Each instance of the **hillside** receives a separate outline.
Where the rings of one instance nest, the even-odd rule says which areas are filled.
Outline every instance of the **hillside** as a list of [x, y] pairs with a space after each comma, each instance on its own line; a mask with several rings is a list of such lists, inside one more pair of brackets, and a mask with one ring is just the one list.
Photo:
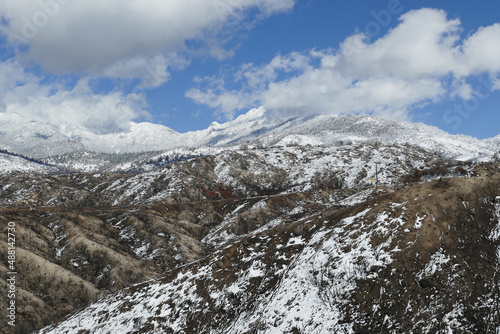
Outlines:
[[54, 166], [46, 164], [45, 163], [7, 152], [0, 152], [0, 174], [9, 174], [15, 172], [22, 172], [38, 174], [49, 173], [53, 173], [59, 170]]
[[[328, 328], [345, 328], [347, 332], [378, 329], [389, 321], [396, 330], [425, 317], [419, 313], [427, 295], [453, 294], [443, 282], [458, 280], [460, 289], [472, 289], [475, 297], [484, 299], [485, 305], [456, 297], [456, 310], [446, 303], [435, 314], [439, 326], [443, 326], [443, 312], [462, 315], [491, 309], [486, 289], [494, 278], [497, 241], [493, 230], [498, 219], [498, 166], [492, 163], [461, 162], [409, 145], [372, 143], [362, 144], [347, 143], [330, 147], [292, 144], [266, 148], [241, 145], [234, 147], [171, 151], [143, 156], [115, 166], [114, 171], [102, 173], [9, 172], [0, 177], [2, 185], [0, 225], [4, 231], [10, 221], [16, 224], [19, 301], [17, 333], [25, 333], [56, 323], [82, 309], [55, 329], [46, 328], [43, 332], [62, 333], [102, 327], [102, 333], [116, 333], [115, 328], [131, 333], [159, 331], [169, 333], [240, 333], [257, 326], [265, 333], [277, 328], [309, 333], [326, 333]], [[485, 276], [479, 281], [465, 272], [475, 270], [478, 263], [483, 263]], [[415, 306], [413, 319], [401, 317], [401, 304]], [[468, 318], [461, 326], [488, 326], [488, 322]], [[106, 319], [100, 319], [102, 308], [115, 303], [121, 307], [109, 309]], [[397, 290], [392, 276], [398, 277], [408, 289]], [[321, 328], [312, 320], [333, 315]], [[156, 320], [143, 316], [143, 307], [158, 315]], [[438, 265], [427, 274], [435, 261], [442, 260], [453, 266]], [[481, 255], [485, 262], [469, 263], [470, 258]], [[0, 247], [6, 251], [6, 234], [2, 234]], [[473, 241], [486, 254], [471, 250]], [[214, 327], [197, 327], [200, 322]], [[489, 284], [481, 290], [477, 283]], [[2, 275], [2, 290], [7, 286]]]
[[[271, 333], [392, 333], [409, 332], [430, 333], [467, 332], [496, 333], [500, 321], [499, 240], [500, 222], [500, 174], [487, 177], [444, 179], [416, 185], [396, 191], [376, 190], [369, 200], [352, 206], [336, 206], [332, 200], [322, 207], [308, 205], [306, 197], [276, 197], [265, 200], [248, 201], [238, 205], [222, 224], [212, 232], [210, 239], [230, 233], [232, 238], [213, 244], [214, 250], [198, 260], [167, 272], [160, 277], [110, 295], [53, 327], [44, 328], [41, 333]], [[272, 210], [276, 203], [290, 203], [296, 208], [277, 219], [251, 211]], [[251, 216], [263, 219], [262, 224], [252, 220]]]
[[[226, 124], [212, 124], [209, 129], [185, 136], [159, 126], [137, 125], [127, 134], [90, 135], [78, 128], [59, 129], [30, 123], [11, 128], [25, 131], [24, 139], [10, 143], [24, 152], [44, 157], [42, 161], [6, 152], [0, 154], [0, 227], [5, 231], [9, 223], [16, 224], [18, 323], [15, 333], [28, 333], [46, 327], [41, 333], [141, 333], [258, 333], [402, 332], [417, 322], [419, 332], [432, 333], [438, 330], [488, 330], [497, 319], [495, 294], [490, 292], [497, 282], [495, 223], [498, 219], [498, 169], [497, 139], [484, 140], [450, 135], [428, 126], [376, 119], [366, 116], [316, 116], [271, 124], [262, 109], [256, 109]], [[8, 245], [5, 232], [0, 240], [2, 263], [6, 263]], [[6, 289], [7, 266], [1, 265], [0, 289]], [[468, 275], [466, 270], [485, 272], [484, 278]], [[433, 323], [425, 323], [432, 306]], [[470, 263], [478, 255], [487, 262]], [[9, 131], [3, 131], [0, 138], [8, 138]], [[101, 146], [101, 153], [88, 151]], [[0, 302], [7, 303], [4, 290]], [[487, 253], [478, 253], [473, 244]], [[465, 300], [462, 291], [471, 291]], [[451, 295], [452, 305], [444, 298]], [[0, 321], [0, 329], [9, 328]]]
[[331, 147], [295, 146], [267, 148], [250, 148], [202, 149], [191, 152], [191, 157], [182, 158], [175, 162], [169, 162], [170, 152], [115, 167], [115, 171], [102, 173], [71, 173], [40, 175], [35, 176], [25, 173], [11, 173], [0, 176], [3, 195], [0, 199], [0, 205], [10, 207], [30, 206], [43, 207], [101, 207], [143, 205], [165, 201], [170, 202], [188, 202], [200, 199], [241, 198], [263, 195], [273, 195], [306, 191], [351, 188], [363, 188], [378, 183], [397, 186], [409, 181], [418, 169], [425, 179], [446, 175], [455, 176], [471, 174], [475, 164], [456, 161], [408, 145], [352, 144]]

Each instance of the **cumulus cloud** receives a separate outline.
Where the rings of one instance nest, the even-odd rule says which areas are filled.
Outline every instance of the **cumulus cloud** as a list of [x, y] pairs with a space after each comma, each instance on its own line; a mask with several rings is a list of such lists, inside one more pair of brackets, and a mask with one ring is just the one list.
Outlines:
[[[336, 50], [314, 50], [304, 53], [276, 57], [267, 65], [243, 65], [234, 77], [242, 84], [239, 89], [226, 90], [223, 82], [218, 81], [216, 89], [197, 87], [187, 92], [187, 96], [199, 103], [208, 105], [225, 113], [230, 118], [233, 113], [233, 108], [242, 109], [261, 104], [271, 113], [290, 115], [300, 115], [316, 113], [340, 114], [345, 113], [365, 113], [406, 120], [412, 110], [442, 99], [447, 96], [456, 96], [467, 100], [475, 93], [467, 80], [473, 76], [487, 74], [492, 78], [497, 78], [500, 72], [500, 24], [480, 28], [468, 37], [463, 39], [461, 24], [458, 19], [448, 19], [445, 11], [425, 8], [408, 12], [400, 17], [400, 22], [384, 36], [371, 42], [365, 34], [358, 33], [347, 38]], [[492, 83], [498, 88], [498, 80]], [[288, 66], [282, 64], [296, 64]]]
[[95, 133], [109, 133], [125, 131], [129, 128], [131, 120], [149, 116], [144, 109], [146, 102], [141, 94], [130, 94], [126, 95], [121, 92], [115, 92], [96, 94], [92, 89], [88, 79], [80, 79], [73, 87], [69, 89], [62, 85], [56, 83], [50, 84], [43, 83], [42, 79], [28, 72], [15, 59], [0, 63], [0, 96], [2, 103], [0, 112], [23, 115], [30, 119], [48, 122], [57, 125], [65, 126], [69, 125], [82, 127]]
[[178, 54], [172, 54], [167, 57], [164, 55], [160, 54], [153, 57], [146, 57], [140, 56], [120, 61], [104, 70], [104, 75], [108, 77], [122, 79], [140, 79], [142, 88], [150, 88], [159, 87], [169, 80], [171, 76], [168, 70], [170, 68], [177, 70], [185, 69], [189, 65], [190, 61]]
[[[192, 57], [201, 55], [222, 58], [233, 54], [226, 44], [238, 29], [250, 28], [261, 19], [293, 8], [295, 0], [105, 0], [26, 0], [20, 1], [0, 0], [0, 31], [16, 54], [16, 58], [0, 63], [0, 112], [21, 114], [33, 119], [47, 121], [57, 125], [74, 124], [98, 133], [126, 130], [132, 120], [147, 116], [145, 99], [141, 94], [118, 91], [98, 93], [91, 88], [95, 82], [103, 78], [126, 80], [134, 85], [139, 82], [133, 91], [161, 86], [170, 79], [172, 70], [183, 70], [188, 66]], [[27, 71], [32, 65], [42, 68], [42, 74]], [[234, 103], [232, 108], [239, 108], [238, 104]]]
[[482, 27], [474, 34], [467, 39], [463, 44], [463, 57], [462, 61], [469, 70], [469, 74], [477, 74], [483, 72], [500, 72], [500, 23], [495, 24], [487, 27]]
[[76, 1], [72, 0], [26, 0], [20, 1], [0, 0], [0, 13], [3, 18], [0, 31], [13, 43], [21, 46], [20, 51], [23, 60], [41, 65], [44, 70], [55, 74], [82, 73], [128, 78], [132, 76], [150, 81], [146, 67], [152, 67], [158, 74], [158, 83], [168, 79], [167, 67], [174, 65], [168, 61], [179, 52], [189, 52], [186, 41], [195, 40], [199, 43], [210, 43], [215, 53], [224, 48], [216, 44], [217, 40], [214, 36], [235, 27], [247, 18], [248, 11], [257, 9], [258, 13], [256, 19], [291, 9], [295, 0], [217, 0], [213, 1], [199, 0], [109, 0], [105, 1], [97, 0]]
[[196, 80], [201, 83], [207, 82], [208, 87], [202, 90], [197, 88], [193, 88], [186, 92], [185, 96], [199, 103], [207, 106], [217, 111], [216, 114], [221, 115], [225, 118], [232, 119], [234, 116], [236, 110], [240, 110], [248, 107], [258, 100], [258, 96], [254, 94], [248, 93], [242, 90], [235, 90], [229, 91], [225, 89], [223, 80], [212, 77], [207, 77], [205, 78]]
[[243, 84], [242, 90], [228, 90], [224, 87], [226, 76], [224, 73], [218, 78], [214, 76], [194, 79], [198, 84], [205, 85], [205, 89], [193, 88], [186, 92], [185, 96], [199, 103], [206, 105], [216, 110], [216, 114], [221, 115], [226, 118], [232, 118], [236, 110], [240, 110], [258, 103], [261, 98], [260, 94], [266, 87], [268, 83], [277, 80], [281, 72], [288, 73], [301, 73], [312, 68], [310, 64], [310, 60], [308, 56], [295, 52], [285, 56], [278, 55], [268, 64], [261, 66], [257, 66], [251, 63], [245, 64], [234, 74], [234, 80]]

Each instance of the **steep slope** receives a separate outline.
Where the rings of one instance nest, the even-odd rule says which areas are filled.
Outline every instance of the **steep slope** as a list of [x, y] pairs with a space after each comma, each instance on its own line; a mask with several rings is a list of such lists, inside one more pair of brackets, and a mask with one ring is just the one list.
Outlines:
[[[18, 296], [17, 301], [18, 308], [16, 333], [26, 333], [58, 321], [68, 314], [80, 309], [110, 293], [143, 281], [160, 276], [166, 271], [200, 259], [211, 253], [215, 244], [230, 234], [224, 226], [231, 221], [231, 234], [245, 235], [256, 229], [263, 230], [278, 222], [291, 220], [299, 214], [310, 215], [318, 208], [328, 207], [328, 195], [321, 200], [313, 193], [287, 195], [270, 199], [258, 198], [239, 200], [208, 201], [180, 204], [157, 204], [145, 207], [125, 208], [38, 208], [24, 209], [20, 208], [0, 209], [0, 227], [3, 231], [9, 222], [16, 227], [16, 263]], [[2, 233], [0, 242], [0, 303], [7, 304], [6, 279], [7, 235]], [[0, 333], [11, 333], [6, 323], [7, 317], [0, 318]], [[353, 192], [348, 190], [334, 193], [337, 198], [348, 198]]]
[[[168, 272], [162, 278], [149, 281], [110, 295], [55, 326], [43, 329], [40, 333], [337, 333], [442, 333], [459, 332], [494, 333], [500, 329], [500, 236], [500, 174], [488, 177], [444, 179], [374, 196], [366, 202], [345, 208], [319, 207], [307, 214], [298, 214], [283, 222], [241, 236], [219, 246], [215, 252], [200, 260]], [[225, 222], [226, 228], [238, 223], [235, 218]]]

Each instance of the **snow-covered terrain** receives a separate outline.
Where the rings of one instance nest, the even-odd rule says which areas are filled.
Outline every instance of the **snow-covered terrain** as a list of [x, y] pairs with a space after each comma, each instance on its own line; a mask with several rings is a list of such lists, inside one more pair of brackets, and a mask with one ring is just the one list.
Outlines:
[[58, 169], [54, 167], [46, 165], [42, 163], [34, 161], [29, 160], [22, 157], [6, 153], [0, 153], [0, 174], [6, 174], [14, 172], [23, 172], [28, 173], [43, 174], [52, 172], [56, 172]]
[[[483, 140], [447, 134], [434, 127], [362, 116], [334, 116], [320, 115], [276, 121], [269, 119], [261, 107], [224, 124], [214, 123], [206, 130], [181, 134], [159, 125], [134, 122], [126, 133], [95, 134], [70, 124], [58, 127], [0, 113], [0, 185], [0, 223], [15, 222], [19, 232], [19, 278], [23, 296], [19, 316], [24, 326], [19, 331], [31, 332], [49, 324], [41, 333], [201, 333], [205, 334], [288, 333], [433, 333], [492, 332], [500, 330], [499, 232], [500, 166], [498, 159], [500, 137]], [[0, 239], [0, 249], [6, 249], [8, 243]], [[2, 275], [0, 290], [8, 285]]]
[[[162, 278], [151, 280], [110, 295], [53, 327], [48, 327], [39, 332], [44, 334], [97, 333], [211, 333], [237, 334], [250, 333], [309, 333], [313, 334], [340, 333], [497, 333], [500, 316], [498, 289], [498, 210], [497, 199], [485, 188], [491, 183], [497, 193], [500, 179], [498, 175], [488, 181], [481, 179], [455, 179], [446, 184], [439, 182], [418, 185], [395, 193], [372, 195], [370, 200], [338, 210], [320, 210], [312, 214], [283, 213], [281, 222], [270, 216], [262, 228], [239, 237], [221, 238], [215, 252], [199, 260], [166, 273]], [[263, 210], [268, 202], [244, 203], [233, 209], [219, 227], [212, 229], [214, 234], [227, 235], [227, 228], [238, 224], [237, 214], [242, 211]], [[481, 208], [485, 217], [466, 216]]]
[[0, 149], [34, 158], [40, 158], [48, 156], [62, 154], [77, 151], [85, 150], [84, 145], [76, 139], [73, 139], [63, 134], [59, 128], [48, 123], [31, 120], [23, 116], [11, 114], [0, 113]]
[[[463, 176], [473, 174], [474, 165], [447, 159], [420, 149], [404, 145], [350, 144], [341, 146], [324, 147], [320, 146], [295, 146], [264, 148], [242, 148], [238, 147], [215, 148], [203, 148], [191, 151], [181, 159], [180, 150], [167, 152], [115, 166], [112, 173], [81, 173], [34, 177], [28, 175], [0, 176], [0, 180], [5, 187], [5, 195], [0, 200], [0, 205], [16, 206], [27, 202], [37, 206], [119, 206], [142, 205], [165, 201], [170, 202], [188, 202], [200, 199], [245, 198], [256, 196], [286, 194], [309, 191], [328, 191], [338, 189], [361, 189], [378, 185], [393, 187], [419, 180], [427, 180], [444, 176]], [[63, 187], [65, 191], [49, 192], [42, 189], [57, 189]], [[417, 169], [419, 174], [415, 180], [411, 179]], [[175, 163], [164, 163], [173, 160], [179, 160]]]
[[324, 145], [329, 146], [347, 142], [360, 143], [378, 142], [388, 144], [397, 143], [402, 144], [406, 143], [450, 158], [462, 160], [485, 159], [500, 150], [500, 141], [498, 137], [485, 140], [481, 140], [461, 135], [452, 135], [428, 125], [382, 119], [369, 116], [344, 115], [340, 116], [319, 115], [281, 120], [270, 119], [262, 107], [250, 111], [234, 120], [221, 124], [214, 122], [205, 130], [182, 133], [176, 132], [164, 126], [148, 123], [131, 123], [128, 131], [116, 133], [96, 134], [71, 124], [56, 127], [47, 123], [34, 121], [18, 115], [0, 114], [0, 147], [9, 151], [31, 157], [40, 158], [79, 151], [90, 151], [98, 153], [123, 153], [172, 150], [177, 148], [222, 147], [248, 143], [269, 146], [284, 146], [294, 144], [319, 146]]

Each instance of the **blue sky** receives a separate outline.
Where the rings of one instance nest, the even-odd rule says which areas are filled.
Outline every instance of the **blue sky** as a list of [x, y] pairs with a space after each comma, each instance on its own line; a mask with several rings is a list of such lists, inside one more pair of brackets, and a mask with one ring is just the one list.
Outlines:
[[180, 132], [203, 129], [214, 121], [223, 122], [262, 105], [275, 117], [289, 117], [320, 113], [337, 114], [346, 113], [371, 114], [382, 117], [422, 122], [437, 126], [445, 131], [483, 138], [500, 135], [500, 2], [489, 0], [480, 2], [404, 0], [339, 2], [328, 0], [175, 0], [167, 1], [108, 0], [28, 0], [21, 2], [0, 0], [0, 12], [2, 16], [0, 54], [0, 111], [47, 121], [67, 129], [76, 124], [98, 133], [126, 131], [129, 121], [148, 121], [162, 124]]

